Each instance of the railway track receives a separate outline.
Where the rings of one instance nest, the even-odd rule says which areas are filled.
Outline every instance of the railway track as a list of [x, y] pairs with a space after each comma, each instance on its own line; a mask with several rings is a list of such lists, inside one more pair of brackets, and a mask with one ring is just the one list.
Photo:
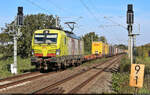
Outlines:
[[[52, 72], [44, 74], [42, 72], [42, 74], [39, 72], [29, 72], [31, 73], [27, 73], [23, 74], [10, 77], [2, 79], [0, 79], [0, 92], [4, 90], [8, 90], [6, 89], [9, 88], [7, 89], [12, 88], [16, 86], [16, 87], [21, 84], [24, 84], [28, 82], [39, 78], [45, 76], [49, 75], [53, 73], [57, 73], [56, 72]], [[64, 70], [60, 70], [59, 72], [63, 71]]]
[[39, 72], [30, 72], [28, 73], [17, 75], [10, 77], [2, 79], [0, 79], [0, 82], [9, 81], [20, 78], [33, 75], [41, 73]]
[[98, 76], [99, 75], [103, 73], [104, 71], [105, 70], [106, 70], [114, 64], [118, 62], [118, 59], [117, 61], [113, 63], [112, 61], [112, 64], [110, 64], [95, 74], [82, 83], [81, 84], [77, 86], [68, 93], [76, 93], [85, 86], [92, 80]]
[[[11, 82], [0, 85], [0, 91], [6, 90], [10, 88], [12, 88], [19, 85], [20, 84], [25, 84], [26, 83], [34, 80], [48, 75], [56, 73], [56, 72], [43, 73], [37, 72], [31, 72], [33, 73], [29, 73], [16, 76], [8, 78], [1, 80], [1, 82], [9, 81]], [[15, 81], [10, 81], [16, 79], [17, 78], [24, 78], [23, 79], [19, 79]], [[22, 77], [27, 77], [25, 78]]]
[[90, 71], [94, 68], [98, 66], [100, 66], [106, 63], [107, 62], [108, 63], [109, 61], [110, 64], [106, 66], [104, 67], [106, 68], [104, 68], [95, 74], [91, 77], [87, 79], [87, 80], [71, 90], [69, 93], [75, 93], [80, 89], [85, 86], [88, 82], [95, 78], [96, 76], [100, 74], [106, 69], [107, 69], [115, 63], [117, 63], [114, 61], [116, 61], [123, 55], [119, 56], [118, 56], [113, 59], [114, 60], [111, 59], [106, 61], [91, 68], [89, 68], [89, 69], [73, 75], [61, 80], [46, 87], [40, 89], [36, 91], [32, 91], [34, 92], [31, 94], [36, 94], [49, 93], [47, 94], [52, 93], [62, 93], [65, 91], [61, 88], [58, 88], [59, 85], [64, 84], [64, 83], [69, 81], [75, 78], [84, 74], [85, 73]]

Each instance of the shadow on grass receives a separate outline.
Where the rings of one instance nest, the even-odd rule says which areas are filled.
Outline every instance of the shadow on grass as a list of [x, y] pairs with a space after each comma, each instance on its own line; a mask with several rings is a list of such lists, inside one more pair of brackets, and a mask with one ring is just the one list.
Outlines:
[[23, 73], [30, 72], [34, 72], [38, 71], [34, 68], [32, 69], [21, 70], [19, 71]]
[[4, 60], [8, 60], [6, 59], [13, 57], [11, 56], [2, 56], [1, 58], [0, 56], [0, 61]]

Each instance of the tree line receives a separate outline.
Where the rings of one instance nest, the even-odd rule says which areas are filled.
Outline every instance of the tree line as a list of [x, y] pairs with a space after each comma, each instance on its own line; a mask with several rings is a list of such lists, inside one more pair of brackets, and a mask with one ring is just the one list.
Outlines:
[[[32, 37], [34, 31], [39, 29], [52, 28], [57, 28], [55, 27], [56, 21], [55, 23], [56, 18], [52, 15], [38, 14], [33, 14], [29, 15], [26, 15], [24, 18], [24, 24], [22, 28], [21, 29], [22, 35], [18, 40], [17, 47], [18, 47], [17, 51], [18, 49], [18, 55], [24, 58], [32, 56], [31, 55], [31, 51], [32, 51], [31, 47]], [[90, 54], [91, 53], [91, 49], [92, 41], [101, 41], [105, 43], [107, 43], [107, 39], [103, 36], [100, 36], [100, 37], [96, 34], [94, 33], [96, 32], [91, 32], [89, 33], [88, 33], [81, 37], [84, 41], [84, 46], [85, 52], [86, 54]], [[0, 53], [1, 53], [5, 56], [13, 56], [13, 44], [10, 44], [6, 46], [0, 45]], [[8, 32], [10, 28], [7, 25], [6, 28], [4, 32], [0, 33], [0, 42], [6, 42], [13, 41], [13, 37], [8, 34]], [[9, 24], [11, 25], [15, 22], [13, 21]], [[62, 27], [59, 24], [60, 28]], [[121, 47], [124, 47], [122, 44]]]

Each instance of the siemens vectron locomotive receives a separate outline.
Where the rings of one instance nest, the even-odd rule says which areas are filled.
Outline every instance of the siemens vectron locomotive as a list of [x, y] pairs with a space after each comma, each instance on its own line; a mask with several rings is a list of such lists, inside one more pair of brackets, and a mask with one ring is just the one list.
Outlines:
[[34, 32], [32, 40], [32, 52], [33, 56], [31, 59], [32, 66], [33, 65], [35, 65], [37, 69], [44, 70], [52, 69], [53, 68], [58, 68], [56, 69], [62, 68], [66, 68], [66, 66], [73, 65], [77, 65], [81, 63], [84, 59], [84, 55], [83, 57], [84, 51], [84, 44], [82, 40], [74, 34], [71, 32], [62, 30], [54, 29], [45, 29], [41, 30], [38, 30]]

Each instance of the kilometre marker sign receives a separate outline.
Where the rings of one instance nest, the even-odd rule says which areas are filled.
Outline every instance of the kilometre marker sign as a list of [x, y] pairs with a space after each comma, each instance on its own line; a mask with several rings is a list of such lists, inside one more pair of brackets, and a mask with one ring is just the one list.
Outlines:
[[131, 67], [130, 80], [130, 86], [134, 87], [138, 87], [139, 88], [143, 87], [143, 81], [144, 73], [144, 69], [145, 65], [141, 64], [132, 64]]

